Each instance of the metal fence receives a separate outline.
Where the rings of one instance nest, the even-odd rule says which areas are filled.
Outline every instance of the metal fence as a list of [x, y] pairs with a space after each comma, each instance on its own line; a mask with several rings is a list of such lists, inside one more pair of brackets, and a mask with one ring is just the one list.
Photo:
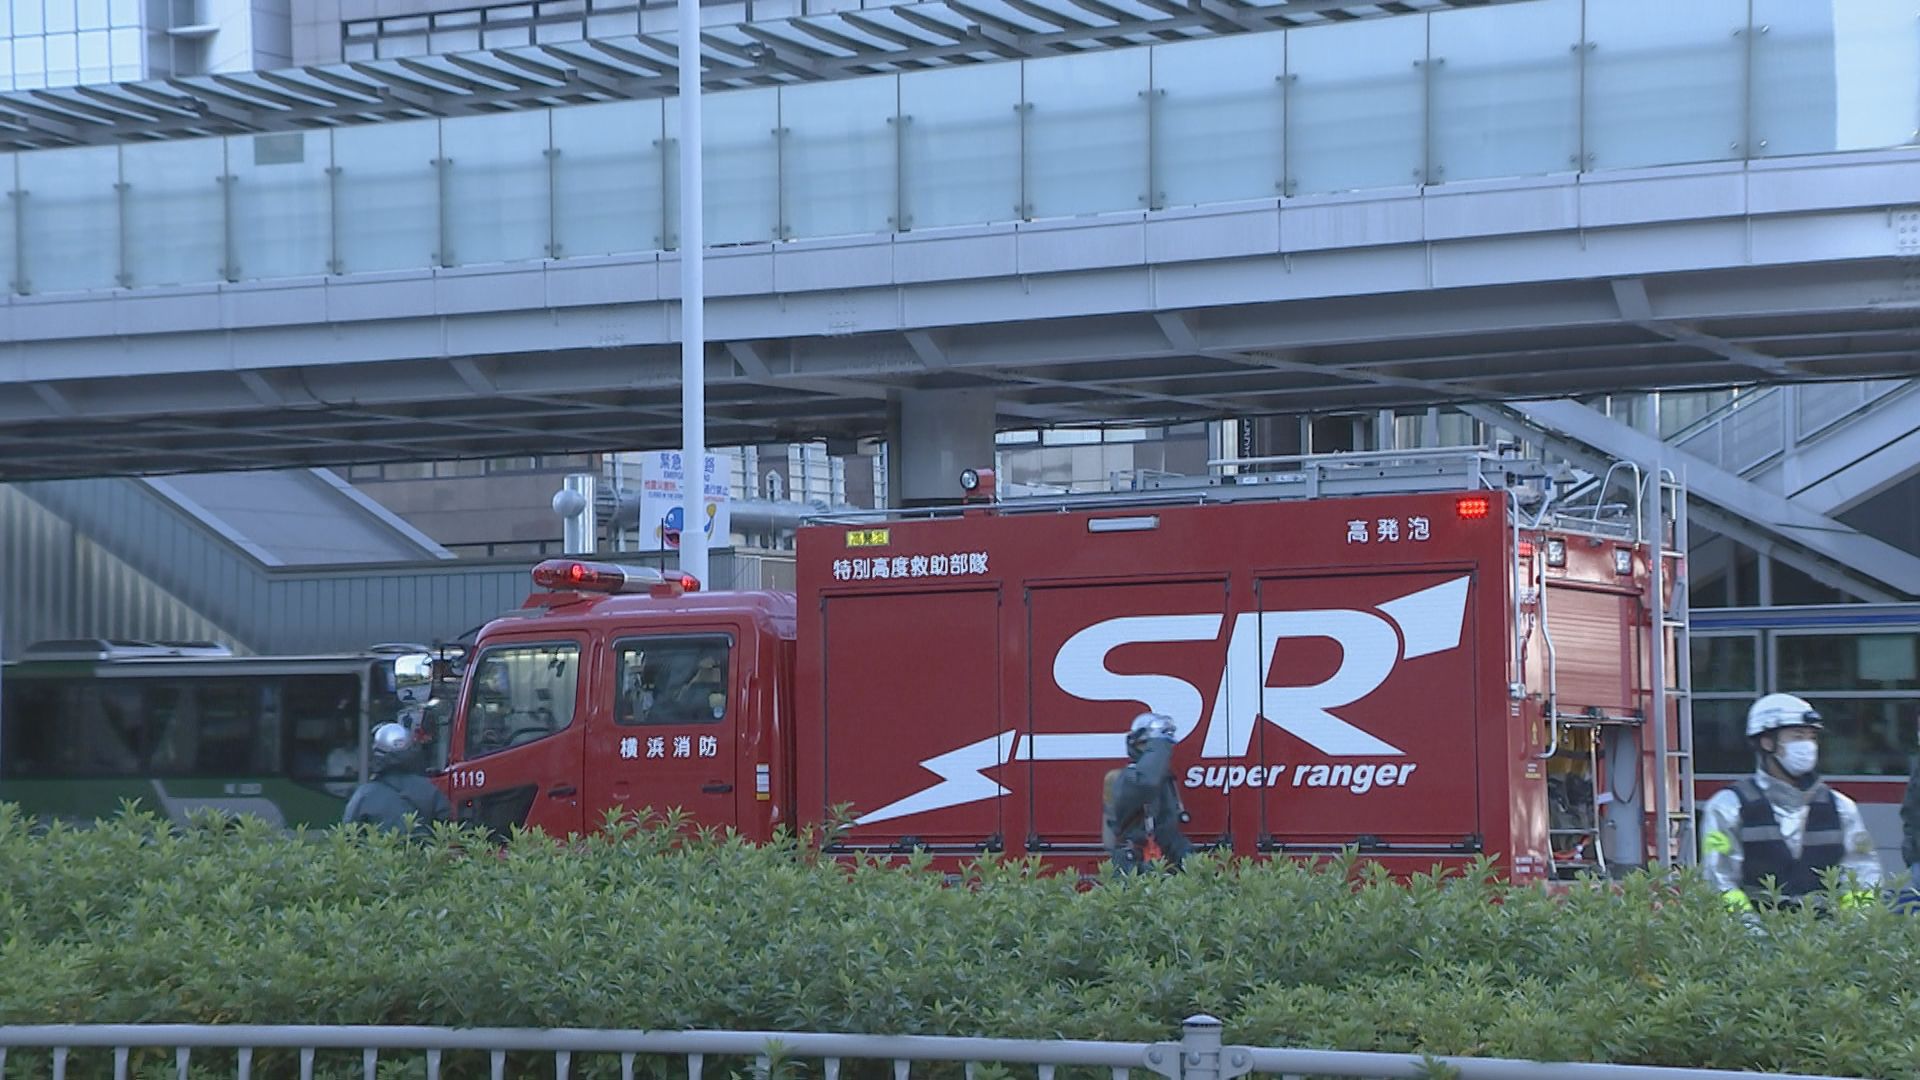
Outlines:
[[[237, 1051], [238, 1080], [251, 1080], [256, 1050], [298, 1051], [300, 1080], [311, 1080], [318, 1051], [360, 1051], [366, 1080], [374, 1080], [381, 1052], [423, 1055], [427, 1080], [438, 1080], [443, 1057], [448, 1051], [487, 1052], [494, 1080], [505, 1077], [508, 1053], [552, 1054], [556, 1080], [568, 1080], [576, 1055], [618, 1055], [623, 1078], [631, 1080], [640, 1055], [684, 1057], [689, 1080], [701, 1080], [707, 1057], [754, 1059], [756, 1076], [768, 1075], [775, 1060], [819, 1060], [824, 1080], [838, 1080], [843, 1061], [890, 1062], [894, 1080], [910, 1080], [915, 1064], [962, 1063], [970, 1080], [978, 1064], [1035, 1065], [1038, 1080], [1052, 1080], [1060, 1067], [1105, 1068], [1118, 1080], [1135, 1070], [1168, 1080], [1229, 1080], [1252, 1073], [1284, 1077], [1409, 1078], [1455, 1077], [1459, 1080], [1715, 1080], [1755, 1074], [1703, 1069], [1449, 1057], [1428, 1059], [1400, 1054], [1224, 1046], [1219, 1020], [1202, 1014], [1186, 1020], [1180, 1041], [1155, 1043], [727, 1031], [652, 1032], [574, 1029], [458, 1029], [429, 1027], [188, 1025], [57, 1025], [0, 1027], [0, 1080], [5, 1077], [8, 1048], [51, 1051], [53, 1080], [65, 1080], [74, 1049], [112, 1050], [115, 1080], [127, 1080], [132, 1048], [174, 1048], [178, 1077], [185, 1080], [194, 1050]], [[1769, 1074], [1791, 1080], [1831, 1080], [1790, 1074]]]

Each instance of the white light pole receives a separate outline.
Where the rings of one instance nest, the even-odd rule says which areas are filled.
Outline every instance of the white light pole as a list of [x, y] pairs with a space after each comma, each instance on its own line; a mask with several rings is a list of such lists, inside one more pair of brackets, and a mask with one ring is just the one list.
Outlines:
[[703, 588], [709, 587], [707, 535], [705, 529], [704, 323], [702, 146], [700, 13], [698, 0], [678, 0], [677, 72], [680, 101], [680, 228], [684, 467], [683, 472], [683, 525], [680, 542], [680, 570], [695, 577]]

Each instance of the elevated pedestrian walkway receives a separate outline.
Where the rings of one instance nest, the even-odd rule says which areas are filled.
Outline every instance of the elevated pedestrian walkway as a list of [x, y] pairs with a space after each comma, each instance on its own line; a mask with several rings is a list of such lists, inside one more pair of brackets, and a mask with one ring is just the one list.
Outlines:
[[[1127, 420], [1149, 422], [1677, 387], [1913, 374], [1920, 251], [1920, 21], [1895, 0], [1661, 8], [1603, 0], [1552, 0], [1429, 10], [1283, 26], [1281, 5], [1207, 1], [1165, 18], [1182, 23], [1081, 50], [978, 22], [928, 70], [820, 60], [786, 40], [739, 46], [787, 75], [756, 69], [706, 99], [709, 438], [721, 445], [880, 435], [901, 396], [954, 389], [991, 395], [1003, 427]], [[233, 80], [227, 95], [278, 94], [283, 105], [227, 101], [220, 123], [86, 133], [97, 143], [11, 154], [13, 214], [0, 216], [0, 263], [14, 267], [0, 312], [0, 480], [664, 447], [679, 440], [677, 112], [656, 96], [585, 103], [595, 79], [584, 45], [348, 66], [345, 106], [292, 101], [325, 81], [312, 73]], [[540, 86], [489, 89], [509, 69]], [[193, 84], [212, 109], [220, 87]]]

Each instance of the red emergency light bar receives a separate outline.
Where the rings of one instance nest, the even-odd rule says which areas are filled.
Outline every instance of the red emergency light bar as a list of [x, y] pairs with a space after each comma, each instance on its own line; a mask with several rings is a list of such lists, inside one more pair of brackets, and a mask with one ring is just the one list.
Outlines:
[[682, 573], [668, 575], [650, 567], [635, 567], [606, 563], [559, 559], [545, 561], [533, 567], [532, 576], [536, 585], [549, 589], [618, 594], [652, 593], [656, 595], [673, 595], [700, 590], [700, 582], [693, 575]]
[[1490, 512], [1491, 500], [1485, 496], [1461, 496], [1457, 501], [1456, 508], [1458, 517], [1463, 520], [1477, 520], [1486, 518]]

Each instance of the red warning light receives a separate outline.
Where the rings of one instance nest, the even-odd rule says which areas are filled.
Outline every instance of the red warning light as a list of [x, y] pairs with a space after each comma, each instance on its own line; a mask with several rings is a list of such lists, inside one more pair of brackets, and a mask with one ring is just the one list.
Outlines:
[[627, 594], [651, 592], [657, 595], [676, 595], [700, 590], [700, 583], [694, 576], [682, 573], [669, 576], [656, 569], [607, 563], [555, 559], [543, 561], [533, 568], [532, 577], [536, 585], [546, 588], [610, 594]]
[[1457, 516], [1463, 520], [1477, 520], [1486, 518], [1490, 511], [1490, 499], [1485, 496], [1461, 496], [1456, 503]]
[[651, 594], [656, 597], [672, 597], [699, 591], [701, 582], [694, 576], [685, 572], [669, 576], [651, 587]]

